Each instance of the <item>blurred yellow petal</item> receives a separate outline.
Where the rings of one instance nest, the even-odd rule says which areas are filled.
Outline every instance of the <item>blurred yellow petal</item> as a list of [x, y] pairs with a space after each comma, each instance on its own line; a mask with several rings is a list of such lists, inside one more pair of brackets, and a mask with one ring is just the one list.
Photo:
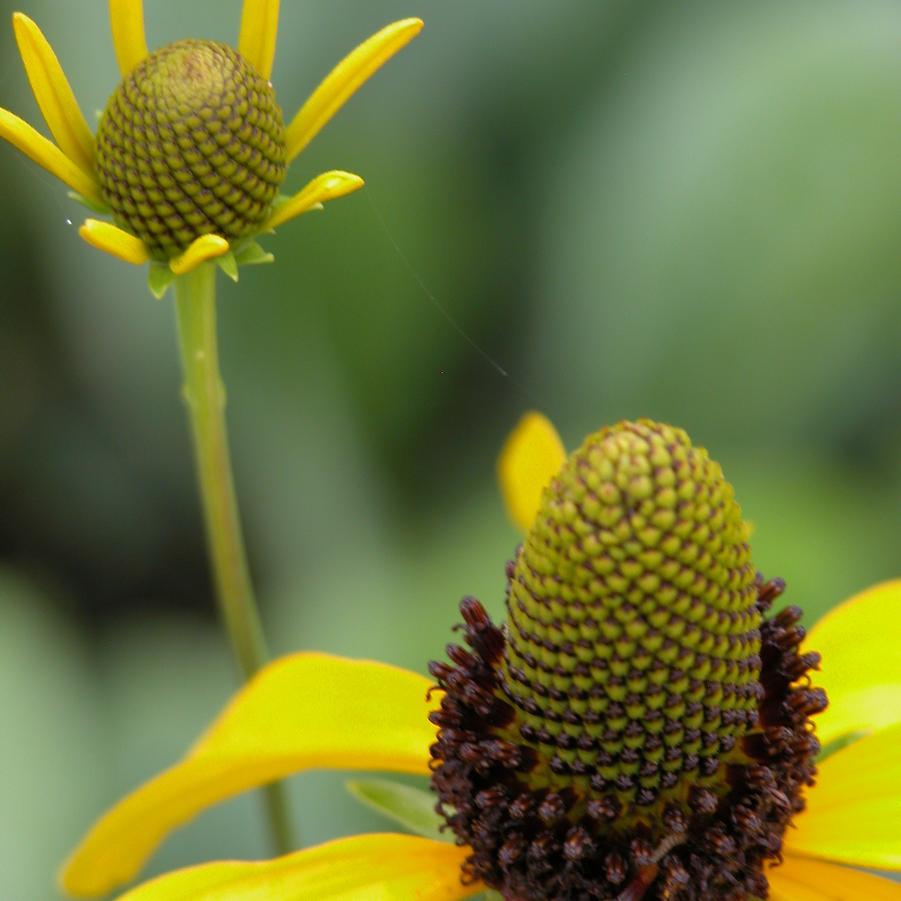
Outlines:
[[38, 105], [59, 148], [78, 166], [89, 175], [94, 172], [94, 139], [61, 66], [52, 48], [36, 24], [24, 14], [16, 12], [13, 16], [14, 32], [26, 72]]
[[508, 438], [501, 452], [498, 463], [498, 475], [501, 489], [511, 519], [524, 532], [530, 528], [539, 508], [542, 493], [564, 463], [566, 455], [561, 439], [550, 421], [540, 413], [530, 412], [523, 416]]
[[430, 682], [422, 676], [380, 663], [348, 660], [317, 653], [291, 655], [268, 665], [236, 695], [215, 723], [182, 761], [144, 785], [113, 807], [98, 821], [64, 867], [60, 882], [69, 894], [84, 897], [98, 896], [133, 878], [166, 835], [211, 805], [247, 790], [308, 768], [372, 769], [428, 774], [428, 748], [435, 736], [435, 729], [428, 721], [428, 712], [436, 706], [425, 699]]
[[0, 109], [0, 138], [4, 139], [36, 163], [58, 178], [86, 199], [99, 205], [103, 203], [98, 184], [52, 142], [43, 136], [27, 123], [5, 109]]
[[842, 866], [786, 855], [784, 863], [769, 870], [767, 874], [770, 885], [769, 901], [901, 901], [901, 885], [888, 880]]
[[829, 707], [815, 718], [817, 736], [824, 745], [848, 733], [873, 731], [901, 722], [901, 657], [898, 642], [901, 631], [901, 578], [878, 584], [856, 595], [832, 610], [814, 626], [804, 645], [805, 649], [818, 651], [822, 656], [821, 672], [814, 675], [814, 683], [827, 691]]
[[363, 187], [364, 181], [360, 176], [338, 170], [332, 170], [316, 177], [292, 198], [279, 206], [262, 226], [262, 230], [273, 229], [295, 217], [313, 209], [319, 209], [324, 202], [341, 197]]
[[389, 59], [412, 40], [422, 30], [423, 22], [416, 18], [408, 18], [387, 26], [362, 43], [340, 62], [316, 89], [293, 119], [287, 130], [288, 161], [293, 160], [310, 142], [352, 95]]
[[149, 53], [145, 37], [143, 4], [143, 0], [109, 0], [109, 10], [114, 47], [121, 74], [125, 78]]
[[292, 901], [445, 901], [467, 898], [485, 889], [481, 884], [462, 886], [460, 879], [460, 869], [470, 849], [418, 837], [389, 834], [373, 834], [341, 839], [269, 861], [255, 862], [218, 862], [185, 869], [165, 875], [127, 893], [119, 901]]
[[878, 869], [901, 870], [901, 723], [864, 738], [841, 749], [818, 765], [817, 785], [806, 794], [807, 810], [795, 819], [796, 828], [787, 830], [784, 846], [793, 853]]
[[279, 0], [244, 0], [241, 22], [238, 48], [240, 53], [248, 61], [268, 80], [271, 74], [275, 53], [279, 14]]
[[228, 241], [219, 235], [207, 234], [195, 239], [183, 254], [171, 260], [169, 265], [172, 272], [176, 275], [183, 275], [192, 271], [203, 263], [215, 258], [222, 256], [229, 251], [230, 246]]
[[125, 262], [138, 265], [148, 262], [150, 258], [149, 250], [142, 240], [109, 222], [92, 219], [87, 219], [79, 229], [79, 234], [88, 244], [113, 256]]

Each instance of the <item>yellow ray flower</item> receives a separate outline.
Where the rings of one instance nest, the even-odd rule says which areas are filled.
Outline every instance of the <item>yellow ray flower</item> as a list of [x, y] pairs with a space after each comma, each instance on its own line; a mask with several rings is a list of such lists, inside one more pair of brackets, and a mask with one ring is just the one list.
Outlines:
[[358, 176], [351, 173], [336, 170], [318, 175], [293, 197], [281, 205], [265, 222], [263, 228], [270, 230], [295, 217], [312, 210], [321, 209], [324, 202], [343, 196], [356, 190], [363, 186], [363, 180]]
[[279, 7], [279, 0], [246, 0], [243, 7], [238, 46], [239, 52], [268, 80], [271, 74], [274, 60], [278, 27]]
[[[237, 695], [231, 704], [180, 763], [124, 800], [97, 823], [67, 863], [61, 884], [72, 895], [89, 897], [102, 894], [133, 877], [167, 834], [211, 804], [292, 773], [316, 767], [371, 768], [420, 774], [428, 773], [428, 744], [435, 732], [427, 720], [431, 705], [425, 700], [430, 683], [424, 677], [379, 663], [345, 660], [321, 654], [298, 654], [270, 664]], [[288, 695], [293, 699], [290, 707], [278, 710]]]
[[123, 261], [136, 265], [141, 265], [149, 261], [150, 257], [147, 247], [140, 239], [109, 222], [88, 218], [79, 229], [79, 234], [88, 244], [109, 254]]
[[144, 27], [143, 0], [109, 0], [109, 8], [111, 28], [115, 53], [122, 76], [126, 76], [140, 64], [149, 54]]
[[566, 456], [563, 444], [552, 423], [542, 414], [535, 412], [526, 413], [507, 439], [498, 460], [498, 480], [511, 519], [524, 533], [530, 527], [538, 511], [543, 491], [560, 468]]
[[14, 32], [32, 89], [46, 122], [60, 150], [88, 176], [93, 172], [95, 160], [93, 137], [66, 77], [50, 45], [33, 21], [21, 13], [15, 13], [13, 17]]
[[198, 237], [192, 242], [183, 254], [172, 259], [169, 264], [171, 271], [176, 275], [182, 275], [193, 271], [202, 263], [225, 255], [229, 250], [229, 242], [219, 235], [209, 234]]
[[[65, 891], [80, 897], [94, 897], [133, 878], [166, 835], [213, 803], [305, 768], [365, 768], [424, 774], [449, 727], [434, 710], [441, 695], [428, 699], [427, 679], [386, 665], [299, 653], [271, 664], [240, 692], [186, 757], [108, 810], [72, 855], [60, 877]], [[836, 739], [857, 738], [821, 760], [816, 781], [805, 792], [806, 808], [792, 817], [792, 827], [782, 837], [783, 862], [767, 870], [771, 898], [781, 901], [901, 901], [901, 885], [863, 872], [853, 867], [901, 871], [901, 839], [894, 826], [901, 818], [901, 706], [894, 700], [901, 691], [901, 671], [890, 639], [901, 630], [901, 579], [879, 584], [845, 602], [816, 624], [798, 652], [792, 626], [797, 614], [776, 614], [766, 627], [785, 636], [786, 660], [800, 673], [816, 664], [813, 648], [824, 653], [816, 682], [827, 686], [838, 713], [823, 718], [824, 734]], [[172, 873], [128, 892], [127, 901], [188, 898], [258, 901], [268, 897], [334, 899], [466, 898], [485, 886], [470, 878], [467, 852], [433, 840], [368, 836], [344, 839], [260, 864], [212, 863]], [[477, 685], [465, 678], [465, 666], [478, 673], [477, 656], [490, 657], [501, 634], [470, 608], [468, 639], [472, 651], [455, 650], [450, 656], [461, 668], [436, 663], [432, 674], [471, 705], [483, 704]], [[535, 488], [526, 474], [536, 471], [528, 453], [530, 431], [543, 455], [549, 446], [546, 420], [532, 420], [506, 448], [502, 482], [512, 509], [526, 509], [509, 491], [521, 491], [534, 500]], [[817, 696], [800, 675], [791, 703]], [[649, 855], [645, 879], [655, 880], [657, 862]], [[503, 743], [495, 741], [488, 754], [505, 754]], [[403, 842], [417, 841], [415, 853], [405, 853]], [[463, 755], [478, 754], [475, 745]]]
[[334, 841], [271, 861], [215, 863], [187, 869], [160, 878], [124, 895], [121, 901], [199, 901], [228, 898], [237, 901], [266, 901], [276, 898], [286, 901], [304, 901], [308, 899], [343, 901], [447, 901], [469, 897], [481, 890], [482, 886], [461, 887], [458, 873], [468, 851], [449, 844], [411, 836], [392, 834], [372, 834]]
[[267, 86], [275, 55], [279, 9], [279, 0], [244, 0], [237, 50], [232, 60], [213, 42], [181, 42], [151, 53], [145, 38], [143, 0], [108, 0], [115, 56], [125, 82], [111, 99], [95, 141], [52, 47], [34, 22], [22, 13], [13, 15], [15, 35], [29, 82], [54, 141], [48, 140], [20, 118], [0, 108], [0, 136], [66, 184], [93, 210], [114, 215], [115, 225], [91, 218], [79, 232], [89, 244], [129, 263], [169, 267], [170, 274], [151, 273], [151, 287], [159, 296], [173, 276], [188, 273], [205, 261], [218, 258], [224, 271], [235, 274], [238, 265], [271, 261], [253, 239], [307, 211], [364, 186], [361, 177], [336, 171], [321, 174], [292, 198], [276, 194], [286, 167], [375, 71], [418, 34], [423, 25], [419, 19], [405, 19], [385, 27], [355, 49], [325, 78], [285, 131], [277, 105], [271, 100], [271, 133], [274, 141], [267, 157], [260, 162], [256, 144], [246, 149], [239, 142], [251, 126], [224, 106], [214, 119], [229, 124], [195, 146], [183, 142], [185, 133], [196, 134], [196, 119], [162, 120], [163, 137], [153, 143], [153, 153], [133, 153], [132, 135], [144, 131], [140, 123], [120, 122], [129, 118], [127, 81], [134, 78], [153, 88], [160, 79], [176, 77], [180, 58], [194, 54], [193, 73], [207, 65], [233, 67], [236, 78], [262, 78], [257, 87]]
[[419, 19], [409, 18], [388, 25], [360, 45], [339, 63], [316, 89], [296, 115], [287, 130], [288, 160], [292, 160], [305, 148], [341, 107], [383, 64], [419, 34], [423, 24]]

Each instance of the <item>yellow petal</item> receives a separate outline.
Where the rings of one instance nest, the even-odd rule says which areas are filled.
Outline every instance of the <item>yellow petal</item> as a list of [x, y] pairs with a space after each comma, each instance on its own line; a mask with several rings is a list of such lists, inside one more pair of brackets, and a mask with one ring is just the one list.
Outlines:
[[815, 718], [818, 738], [824, 745], [848, 733], [873, 731], [901, 721], [901, 655], [898, 651], [898, 637], [901, 633], [901, 578], [878, 584], [858, 594], [832, 610], [814, 626], [805, 644], [805, 650], [817, 650], [822, 656], [821, 672], [814, 675], [814, 682], [826, 690], [829, 700], [829, 708]]
[[52, 48], [36, 24], [24, 14], [16, 12], [13, 16], [14, 32], [26, 72], [38, 105], [59, 148], [89, 176], [94, 172], [94, 139], [61, 66]]
[[460, 869], [470, 849], [418, 837], [389, 834], [373, 834], [341, 839], [269, 861], [255, 862], [218, 862], [185, 869], [165, 875], [127, 893], [118, 901], [275, 901], [390, 901], [453, 901], [470, 897], [485, 889], [481, 884], [463, 886], [460, 880]]
[[244, 0], [241, 22], [238, 48], [240, 53], [249, 62], [268, 80], [271, 74], [275, 53], [279, 14], [279, 0]]
[[775, 867], [767, 872], [770, 885], [769, 901], [901, 901], [901, 885], [869, 874], [828, 863], [787, 855], [783, 864]]
[[223, 236], [208, 234], [195, 239], [183, 254], [171, 260], [169, 265], [172, 272], [176, 275], [183, 275], [192, 271], [204, 262], [222, 256], [229, 251], [230, 244]]
[[428, 748], [436, 733], [426, 717], [436, 704], [425, 699], [430, 683], [426, 678], [385, 664], [344, 659], [312, 653], [288, 656], [267, 666], [235, 697], [213, 725], [183, 760], [144, 785], [113, 807], [96, 824], [71, 857], [61, 875], [61, 884], [72, 896], [93, 897], [133, 878], [166, 835], [211, 805], [246, 790], [308, 768], [374, 769], [423, 774], [428, 773]]
[[149, 250], [142, 240], [109, 222], [92, 219], [87, 219], [79, 229], [79, 234], [88, 244], [113, 256], [125, 262], [138, 265], [148, 262], [150, 258]]
[[292, 198], [279, 206], [262, 226], [262, 230], [271, 230], [299, 215], [314, 209], [320, 209], [322, 203], [346, 195], [363, 187], [364, 181], [360, 176], [338, 170], [333, 170], [317, 176]]
[[148, 56], [144, 25], [143, 0], [109, 0], [109, 10], [114, 47], [121, 74], [124, 78], [142, 61]]
[[58, 178], [86, 199], [99, 205], [103, 204], [99, 186], [91, 176], [87, 174], [53, 143], [38, 132], [26, 122], [5, 109], [0, 109], [0, 138], [4, 139], [36, 163]]
[[785, 848], [793, 853], [878, 869], [901, 869], [901, 723], [864, 738], [841, 749], [818, 765], [817, 785], [807, 791], [807, 808], [796, 820], [796, 829], [790, 829], [785, 836]]
[[546, 417], [536, 411], [525, 414], [509, 436], [501, 452], [498, 462], [498, 476], [502, 493], [512, 520], [524, 532], [530, 528], [539, 508], [543, 491], [560, 469], [566, 456], [562, 442], [554, 427]]
[[387, 61], [414, 38], [422, 30], [423, 22], [416, 18], [409, 18], [388, 25], [361, 44], [340, 62], [316, 89], [293, 119], [287, 130], [288, 161], [293, 160], [308, 144], [349, 98]]

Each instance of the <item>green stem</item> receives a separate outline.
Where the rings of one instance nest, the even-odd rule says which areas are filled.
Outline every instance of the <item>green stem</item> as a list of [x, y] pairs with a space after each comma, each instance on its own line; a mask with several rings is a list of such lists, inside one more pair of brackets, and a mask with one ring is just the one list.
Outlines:
[[[250, 679], [265, 662], [268, 656], [250, 579], [233, 480], [225, 419], [225, 392], [219, 369], [216, 327], [215, 264], [208, 263], [176, 279], [176, 304], [179, 341], [184, 377], [183, 394], [191, 424], [209, 552], [220, 611], [239, 667], [245, 680]], [[267, 819], [276, 853], [283, 854], [294, 849], [283, 784], [278, 783], [267, 787], [265, 794]]]

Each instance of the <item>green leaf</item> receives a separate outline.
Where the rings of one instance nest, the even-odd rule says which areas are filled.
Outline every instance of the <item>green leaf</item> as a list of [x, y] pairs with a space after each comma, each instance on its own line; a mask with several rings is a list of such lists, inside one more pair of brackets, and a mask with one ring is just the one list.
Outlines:
[[150, 291], [157, 300], [161, 300], [176, 277], [167, 263], [155, 261], [150, 264], [148, 275], [148, 287]]
[[91, 211], [101, 215], [109, 215], [111, 212], [110, 208], [104, 204], [90, 200], [74, 190], [69, 190], [68, 196]]
[[238, 263], [233, 252], [230, 249], [227, 253], [217, 258], [216, 262], [220, 269], [231, 279], [237, 283], [239, 279]]
[[817, 759], [820, 763], [833, 754], [842, 749], [854, 743], [867, 735], [866, 731], [855, 731], [839, 737], [824, 746], [819, 753]]
[[236, 258], [238, 265], [257, 265], [266, 264], [274, 262], [274, 255], [266, 251], [256, 241], [251, 241], [238, 248], [236, 254]]
[[439, 828], [444, 820], [433, 810], [437, 799], [431, 793], [406, 785], [385, 780], [369, 779], [347, 781], [346, 786], [351, 795], [368, 807], [380, 813], [414, 833], [431, 839], [448, 842], [453, 842], [453, 835], [450, 831], [441, 832]]

